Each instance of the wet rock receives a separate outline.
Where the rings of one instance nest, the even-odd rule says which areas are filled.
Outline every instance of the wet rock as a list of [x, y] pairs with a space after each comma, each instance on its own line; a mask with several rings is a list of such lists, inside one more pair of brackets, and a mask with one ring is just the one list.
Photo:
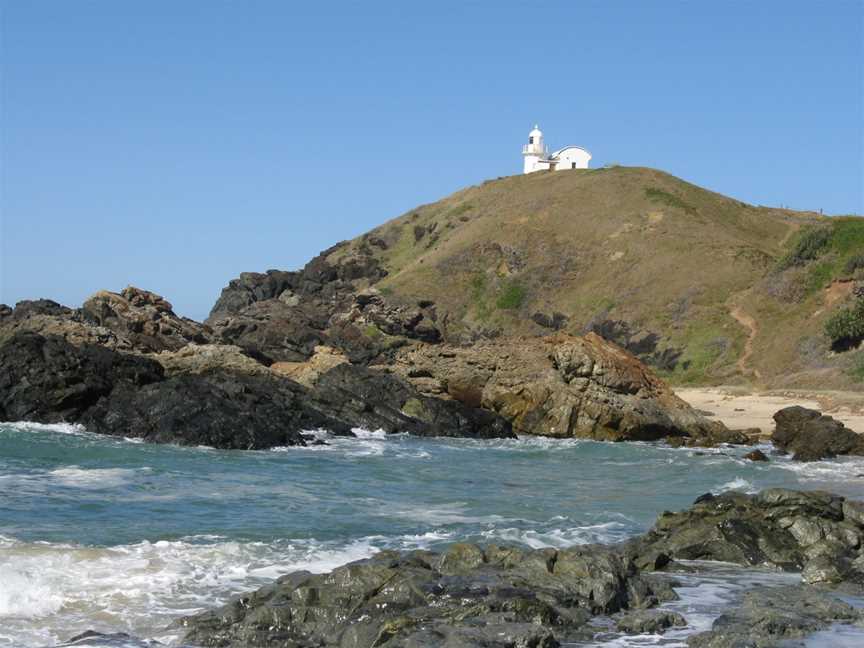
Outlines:
[[641, 610], [622, 616], [616, 623], [616, 627], [619, 632], [634, 634], [646, 633], [655, 634], [661, 634], [671, 627], [682, 627], [687, 625], [686, 619], [680, 614], [669, 611], [657, 611]]
[[743, 455], [743, 458], [751, 461], [758, 462], [766, 462], [770, 459], [759, 449], [755, 449]]
[[778, 411], [774, 416], [776, 427], [772, 437], [773, 443], [780, 449], [793, 453], [793, 459], [800, 461], [813, 461], [843, 455], [864, 455], [864, 436], [859, 435], [831, 417], [814, 410], [798, 406], [791, 406]]
[[655, 602], [654, 581], [638, 574], [633, 565], [618, 552], [602, 547], [584, 547], [563, 551], [455, 545], [445, 554], [418, 551], [405, 553], [383, 552], [370, 559], [354, 562], [319, 576], [300, 571], [283, 577], [271, 585], [238, 598], [220, 609], [183, 619], [177, 624], [186, 630], [185, 641], [202, 646], [261, 646], [286, 645], [355, 648], [371, 646], [456, 646], [498, 648], [526, 647], [551, 648], [564, 641], [587, 638], [583, 627], [592, 614], [613, 612]]
[[55, 648], [70, 648], [74, 647], [85, 648], [155, 648], [165, 645], [155, 640], [142, 640], [123, 632], [115, 633], [102, 633], [90, 630], [70, 638], [67, 642], [60, 644]]
[[835, 623], [853, 623], [861, 620], [861, 612], [827, 593], [803, 586], [786, 586], [782, 587], [760, 587], [746, 593], [739, 607], [722, 615], [714, 622], [711, 630], [688, 638], [688, 645], [692, 648], [779, 648], [785, 641], [804, 638]]
[[849, 578], [857, 579], [863, 577], [853, 562], [860, 557], [864, 531], [851, 516], [847, 519], [844, 513], [844, 498], [819, 491], [807, 492], [780, 489], [768, 489], [755, 496], [732, 492], [719, 495], [707, 494], [697, 499], [690, 509], [678, 513], [664, 512], [658, 519], [654, 527], [632, 545], [636, 563], [644, 562], [657, 553], [663, 553], [674, 559], [701, 560], [716, 560], [745, 565], [770, 566], [786, 570], [803, 570], [806, 582], [837, 582]]
[[411, 347], [400, 350], [391, 369], [428, 394], [443, 395], [460, 402], [499, 413], [511, 422], [516, 432], [557, 437], [579, 437], [603, 440], [654, 440], [662, 438], [685, 437], [708, 446], [724, 442], [745, 442], [746, 438], [730, 431], [720, 423], [707, 420], [680, 399], [644, 365], [625, 351], [593, 334], [580, 337], [558, 334], [542, 338], [524, 338], [479, 342], [468, 348], [445, 344]]

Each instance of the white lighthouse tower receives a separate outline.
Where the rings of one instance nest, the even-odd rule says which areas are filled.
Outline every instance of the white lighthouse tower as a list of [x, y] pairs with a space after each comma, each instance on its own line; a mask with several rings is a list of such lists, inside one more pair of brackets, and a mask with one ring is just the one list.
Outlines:
[[559, 171], [571, 169], [588, 169], [592, 156], [588, 150], [578, 146], [567, 146], [557, 150], [549, 155], [544, 144], [543, 133], [536, 124], [529, 134], [528, 144], [522, 146], [522, 152], [524, 164], [523, 173], [528, 174], [536, 171], [545, 170]]
[[534, 127], [529, 134], [528, 144], [523, 146], [523, 152], [524, 164], [523, 171], [525, 174], [530, 173], [541, 168], [549, 168], [541, 165], [539, 162], [547, 157], [547, 152], [543, 140], [543, 134], [536, 123]]

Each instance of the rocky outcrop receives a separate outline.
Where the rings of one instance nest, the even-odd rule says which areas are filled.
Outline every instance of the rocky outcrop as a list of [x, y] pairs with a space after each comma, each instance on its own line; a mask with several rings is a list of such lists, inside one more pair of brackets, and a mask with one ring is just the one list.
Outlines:
[[167, 376], [189, 374], [198, 375], [218, 370], [247, 374], [271, 375], [270, 369], [245, 353], [241, 348], [231, 345], [224, 345], [208, 344], [204, 345], [190, 344], [176, 351], [166, 351], [148, 356], [161, 364]]
[[632, 544], [636, 565], [667, 564], [668, 559], [713, 560], [753, 566], [768, 566], [791, 571], [801, 571], [806, 583], [836, 583], [845, 580], [864, 581], [864, 505], [824, 492], [805, 492], [782, 489], [768, 489], [754, 496], [731, 492], [720, 495], [703, 494], [687, 511], [661, 514], [652, 530]]
[[313, 385], [307, 387], [267, 369], [235, 348], [215, 345], [189, 346], [174, 352], [163, 352], [150, 357], [121, 353], [96, 345], [73, 345], [61, 337], [22, 332], [0, 342], [0, 420], [81, 423], [95, 432], [143, 439], [150, 442], [204, 445], [229, 449], [254, 449], [305, 444], [302, 432], [321, 428], [337, 434], [349, 434], [353, 426], [426, 436], [512, 437], [510, 425], [497, 414], [423, 396], [400, 378], [346, 363], [324, 372]]
[[212, 333], [207, 327], [187, 318], [179, 317], [173, 312], [172, 305], [160, 295], [130, 286], [118, 293], [101, 290], [85, 301], [80, 311], [83, 320], [96, 326], [107, 328], [120, 337], [127, 338], [138, 352], [158, 352], [164, 350], [176, 350], [190, 343], [204, 344], [212, 341]]
[[778, 411], [774, 416], [776, 427], [772, 437], [773, 444], [782, 450], [793, 453], [793, 459], [801, 461], [812, 461], [844, 455], [864, 455], [864, 436], [858, 434], [846, 427], [840, 422], [817, 411], [798, 406], [791, 406]]
[[425, 396], [399, 377], [357, 365], [342, 363], [320, 375], [309, 391], [310, 401], [331, 416], [352, 426], [375, 430], [379, 429], [389, 433], [406, 432], [418, 436], [430, 436], [484, 438], [515, 438], [510, 423], [500, 415], [461, 403]]
[[138, 356], [118, 353], [102, 346], [85, 344], [78, 347], [55, 335], [44, 336], [25, 331], [16, 333], [0, 343], [0, 419], [7, 421], [23, 420], [50, 423], [66, 421], [77, 422], [101, 399], [108, 397], [116, 385], [123, 384], [134, 390], [163, 380], [163, 369], [158, 363]]
[[[861, 547], [864, 536], [864, 504], [826, 493], [771, 489], [754, 496], [731, 494], [701, 497], [686, 512], [661, 514], [653, 530], [629, 542], [609, 547], [591, 545], [559, 549], [530, 549], [457, 543], [442, 553], [423, 551], [382, 553], [319, 575], [295, 571], [272, 584], [237, 598], [216, 610], [183, 619], [174, 624], [186, 631], [185, 641], [199, 646], [289, 646], [325, 648], [462, 646], [468, 648], [511, 648], [515, 646], [558, 646], [565, 643], [591, 640], [597, 631], [608, 633], [608, 623], [591, 625], [591, 617], [613, 615], [620, 633], [656, 633], [686, 625], [686, 619], [671, 611], [653, 608], [676, 597], [673, 579], [653, 572], [664, 569], [690, 569], [671, 559], [704, 559], [804, 571], [804, 583], [863, 582]], [[690, 637], [689, 644], [699, 648], [770, 647], [785, 639], [803, 637], [834, 622], [852, 622], [861, 619], [861, 613], [824, 592], [807, 584], [757, 589], [747, 594], [739, 607], [718, 618], [711, 631]]]
[[422, 392], [494, 411], [511, 421], [516, 432], [557, 437], [576, 437], [603, 440], [654, 440], [667, 437], [679, 437], [693, 443], [747, 442], [745, 437], [705, 418], [680, 399], [644, 365], [627, 352], [589, 332], [584, 338], [560, 334], [542, 338], [517, 338], [475, 343], [471, 348], [448, 345], [416, 346], [400, 351], [390, 370], [403, 376]]
[[184, 619], [177, 624], [187, 630], [185, 641], [196, 645], [260, 647], [280, 645], [353, 648], [410, 646], [523, 647], [554, 648], [562, 642], [590, 638], [591, 632], [584, 627], [592, 615], [613, 613], [623, 609], [648, 607], [674, 596], [665, 581], [639, 574], [631, 562], [614, 550], [598, 546], [533, 550], [457, 543], [444, 553], [418, 551], [407, 553], [383, 552], [370, 559], [351, 563], [322, 576], [296, 571], [251, 594], [242, 596], [217, 610]]
[[864, 615], [847, 603], [839, 600], [830, 593], [799, 586], [760, 587], [746, 593], [740, 605], [731, 612], [725, 613], [715, 620], [710, 631], [698, 634], [687, 639], [691, 648], [775, 648], [803, 645], [798, 643], [790, 644], [789, 640], [805, 638], [813, 633], [839, 623], [860, 623]]
[[338, 348], [356, 363], [367, 363], [390, 356], [390, 352], [409, 340], [437, 342], [441, 337], [433, 304], [425, 302], [414, 304], [392, 303], [371, 286], [386, 275], [375, 258], [362, 250], [339, 256], [341, 245], [322, 252], [298, 272], [272, 270], [262, 273], [244, 273], [224, 288], [207, 321], [224, 342], [242, 347], [253, 355], [269, 362], [304, 362], [312, 356], [316, 346], [325, 345]]
[[60, 336], [74, 345], [98, 345], [114, 350], [132, 353], [147, 353], [179, 349], [190, 343], [202, 344], [211, 341], [212, 333], [209, 328], [192, 320], [178, 316], [173, 312], [171, 304], [156, 294], [130, 286], [118, 293], [101, 291], [90, 297], [80, 309], [71, 309], [49, 300], [23, 301], [0, 317], [0, 341], [20, 332]]
[[271, 365], [270, 370], [277, 374], [285, 376], [307, 386], [311, 386], [315, 384], [322, 374], [340, 365], [350, 363], [349, 359], [342, 352], [327, 346], [316, 346], [312, 356], [306, 362], [278, 362]]
[[309, 403], [304, 389], [295, 383], [268, 375], [242, 374], [222, 369], [212, 369], [195, 374], [187, 373], [166, 377], [164, 367], [154, 360], [93, 345], [74, 346], [59, 336], [42, 336], [31, 333], [19, 333], [0, 344], [0, 419], [48, 422], [74, 422], [83, 424], [92, 431], [156, 442], [244, 449], [264, 448], [281, 445], [304, 445], [302, 431], [323, 428], [339, 433], [349, 433], [346, 424], [323, 414]]
[[133, 351], [133, 345], [130, 340], [105, 327], [95, 325], [84, 320], [79, 310], [68, 308], [50, 300], [20, 301], [14, 309], [7, 307], [0, 309], [0, 342], [18, 333], [36, 333], [42, 335], [54, 335], [62, 337], [74, 345], [89, 344], [98, 345], [117, 350]]

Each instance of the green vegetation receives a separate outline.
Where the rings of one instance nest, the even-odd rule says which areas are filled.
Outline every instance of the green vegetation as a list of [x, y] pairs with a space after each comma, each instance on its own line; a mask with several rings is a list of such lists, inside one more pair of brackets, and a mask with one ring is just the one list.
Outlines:
[[491, 313], [487, 298], [487, 280], [486, 275], [481, 272], [473, 276], [471, 280], [470, 289], [471, 304], [473, 305], [477, 318], [481, 321], [487, 321]]
[[864, 268], [864, 254], [858, 254], [850, 257], [847, 261], [844, 267], [844, 272], [848, 275], [853, 275], [859, 270]]
[[808, 228], [802, 231], [796, 239], [793, 249], [781, 258], [778, 262], [778, 270], [783, 270], [793, 266], [799, 266], [817, 258], [827, 251], [832, 238], [832, 230], [826, 226], [816, 228]]
[[849, 376], [855, 381], [864, 383], [864, 352], [859, 352], [855, 362], [848, 372]]
[[504, 310], [514, 310], [519, 308], [522, 304], [526, 296], [526, 290], [520, 283], [513, 281], [505, 281], [500, 289], [495, 302], [497, 308]]
[[845, 350], [855, 346], [864, 340], [864, 298], [859, 297], [852, 305], [837, 312], [826, 321], [825, 331], [831, 340], [832, 347], [838, 350]]
[[367, 337], [371, 339], [377, 339], [383, 337], [383, 333], [374, 325], [370, 324], [363, 329], [363, 334]]
[[698, 211], [694, 207], [677, 196], [673, 194], [656, 187], [647, 187], [644, 191], [646, 197], [651, 201], [680, 209], [689, 214], [694, 214]]
[[807, 228], [801, 231], [795, 240], [792, 249], [777, 262], [776, 271], [780, 272], [793, 267], [807, 267], [805, 291], [810, 294], [827, 286], [832, 280], [852, 275], [860, 268], [864, 267], [864, 221], [859, 218], [845, 218], [835, 217], [823, 225]]

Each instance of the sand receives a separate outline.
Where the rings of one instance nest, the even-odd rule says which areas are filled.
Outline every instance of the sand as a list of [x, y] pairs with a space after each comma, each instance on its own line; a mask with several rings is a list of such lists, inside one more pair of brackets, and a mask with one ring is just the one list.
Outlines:
[[819, 410], [842, 422], [852, 430], [864, 434], [864, 393], [816, 391], [808, 392], [784, 391], [775, 391], [756, 393], [733, 387], [727, 388], [681, 388], [675, 390], [676, 394], [692, 406], [706, 413], [711, 413], [713, 418], [722, 422], [732, 429], [759, 428], [763, 435], [770, 435], [774, 428], [773, 414], [784, 407], [796, 405]]

